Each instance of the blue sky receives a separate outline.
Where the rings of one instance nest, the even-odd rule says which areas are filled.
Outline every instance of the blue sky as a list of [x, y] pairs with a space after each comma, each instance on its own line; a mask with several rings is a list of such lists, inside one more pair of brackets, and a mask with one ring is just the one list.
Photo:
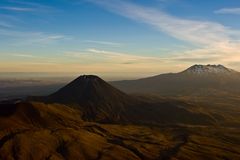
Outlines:
[[0, 5], [0, 72], [75, 72], [93, 74], [91, 73], [99, 74], [103, 73], [129, 75], [136, 74], [147, 75], [168, 72], [177, 72], [195, 63], [202, 64], [222, 64], [240, 70], [240, 20], [240, 1], [234, 0], [213, 0], [209, 1], [189, 0], [72, 0], [25, 0], [1, 0]]

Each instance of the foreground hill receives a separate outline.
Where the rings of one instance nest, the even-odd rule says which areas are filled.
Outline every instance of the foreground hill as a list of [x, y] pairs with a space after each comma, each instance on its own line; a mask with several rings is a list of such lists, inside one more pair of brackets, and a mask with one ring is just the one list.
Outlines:
[[128, 93], [148, 93], [161, 95], [168, 96], [191, 95], [212, 95], [226, 93], [240, 94], [240, 83], [239, 85], [240, 77], [240, 73], [231, 69], [225, 67], [221, 65], [195, 65], [180, 73], [176, 73], [162, 74], [157, 76], [135, 80], [123, 81], [119, 81], [111, 82], [112, 85], [119, 89]]
[[232, 128], [212, 126], [180, 125], [159, 126], [145, 125], [135, 125], [101, 124], [93, 122], [86, 122], [81, 119], [79, 109], [75, 109], [64, 105], [56, 104], [48, 104], [32, 102], [20, 102], [10, 103], [0, 104], [0, 159], [9, 160], [17, 159], [22, 160], [41, 160], [45, 159], [50, 160], [65, 160], [80, 159], [85, 160], [96, 159], [103, 160], [107, 159], [112, 160], [142, 160], [177, 159], [181, 160], [204, 159], [240, 159], [240, 133], [238, 128]]
[[206, 113], [192, 109], [195, 108], [189, 104], [177, 101], [169, 100], [168, 101], [159, 99], [150, 100], [146, 97], [142, 97], [132, 96], [128, 95], [113, 87], [99, 77], [90, 75], [88, 76], [84, 75], [79, 77], [64, 87], [60, 89], [56, 92], [48, 96], [44, 97], [30, 97], [29, 100], [32, 101], [37, 101], [44, 102], [50, 104], [54, 103], [63, 104], [73, 108], [77, 108], [81, 112], [81, 116], [83, 120], [105, 123], [117, 123], [124, 124], [128, 123], [139, 124], [185, 124], [199, 124], [210, 125], [216, 123], [216, 120], [210, 115]]

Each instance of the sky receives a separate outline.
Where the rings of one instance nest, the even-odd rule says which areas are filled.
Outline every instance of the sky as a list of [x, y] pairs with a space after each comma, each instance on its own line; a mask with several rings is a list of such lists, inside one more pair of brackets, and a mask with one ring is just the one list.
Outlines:
[[0, 72], [39, 72], [93, 74], [114, 76], [137, 77], [172, 72], [179, 72], [194, 64], [221, 64], [240, 71], [240, 1], [238, 0], [162, 0], [50, 0], [0, 0]]

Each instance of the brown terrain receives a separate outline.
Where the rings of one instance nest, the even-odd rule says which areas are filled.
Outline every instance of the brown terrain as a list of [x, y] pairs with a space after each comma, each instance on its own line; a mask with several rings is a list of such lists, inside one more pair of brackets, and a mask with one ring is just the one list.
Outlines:
[[64, 159], [71, 160], [75, 159], [84, 160], [110, 160], [114, 159], [125, 160], [166, 160], [170, 159], [174, 160], [211, 159], [236, 160], [240, 159], [240, 98], [237, 93], [223, 91], [218, 93], [214, 88], [209, 88], [211, 96], [203, 94], [207, 87], [201, 87], [202, 92], [197, 95], [193, 94], [172, 95], [167, 97], [161, 94], [141, 92], [137, 94], [127, 94], [115, 88], [97, 76], [81, 76], [56, 92], [48, 96], [42, 97], [30, 97], [26, 100], [17, 100], [2, 101], [0, 105], [0, 159], [7, 160], [26, 160], [30, 159], [43, 160], [56, 160]]

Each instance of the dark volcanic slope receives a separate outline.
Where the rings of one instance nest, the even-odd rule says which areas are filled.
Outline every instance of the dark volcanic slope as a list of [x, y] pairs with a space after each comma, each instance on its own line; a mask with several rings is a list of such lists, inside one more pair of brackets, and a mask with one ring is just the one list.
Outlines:
[[83, 119], [90, 120], [95, 120], [104, 122], [108, 122], [109, 120], [114, 121], [119, 119], [123, 119], [123, 113], [127, 105], [132, 102], [131, 97], [130, 97], [124, 93], [113, 87], [100, 78], [96, 76], [92, 75], [84, 75], [79, 77], [55, 93], [46, 97], [36, 98], [32, 99], [39, 99], [46, 102], [51, 103], [60, 103], [76, 107], [80, 107], [83, 114]]
[[187, 104], [183, 103], [179, 103], [174, 101], [163, 101], [159, 100], [149, 101], [146, 97], [141, 97], [141, 98], [128, 95], [116, 89], [98, 77], [90, 75], [91, 76], [81, 76], [70, 83], [55, 93], [49, 96], [40, 98], [36, 97], [31, 99], [45, 102], [50, 103], [57, 103], [64, 104], [69, 106], [78, 108], [82, 113], [82, 119], [89, 121], [94, 121], [108, 123], [131, 123], [154, 124], [174, 124], [178, 123], [195, 124], [209, 124], [213, 123], [213, 119], [207, 115], [203, 114], [204, 113], [193, 112], [187, 109]]
[[55, 93], [49, 96], [49, 99], [55, 101], [66, 103], [76, 103], [82, 105], [82, 104], [86, 105], [90, 105], [92, 103], [104, 103], [115, 104], [116, 102], [128, 99], [128, 96], [122, 92], [115, 88], [110, 85], [100, 78], [96, 76], [92, 75], [84, 75], [79, 77]]
[[240, 77], [240, 73], [233, 70], [225, 67], [221, 65], [195, 65], [182, 72], [178, 73], [161, 74], [157, 76], [136, 80], [111, 82], [112, 85], [126, 92], [131, 93], [154, 93], [164, 95], [181, 95], [202, 94], [211, 94], [214, 92], [223, 92], [240, 93], [240, 83], [239, 85]]

